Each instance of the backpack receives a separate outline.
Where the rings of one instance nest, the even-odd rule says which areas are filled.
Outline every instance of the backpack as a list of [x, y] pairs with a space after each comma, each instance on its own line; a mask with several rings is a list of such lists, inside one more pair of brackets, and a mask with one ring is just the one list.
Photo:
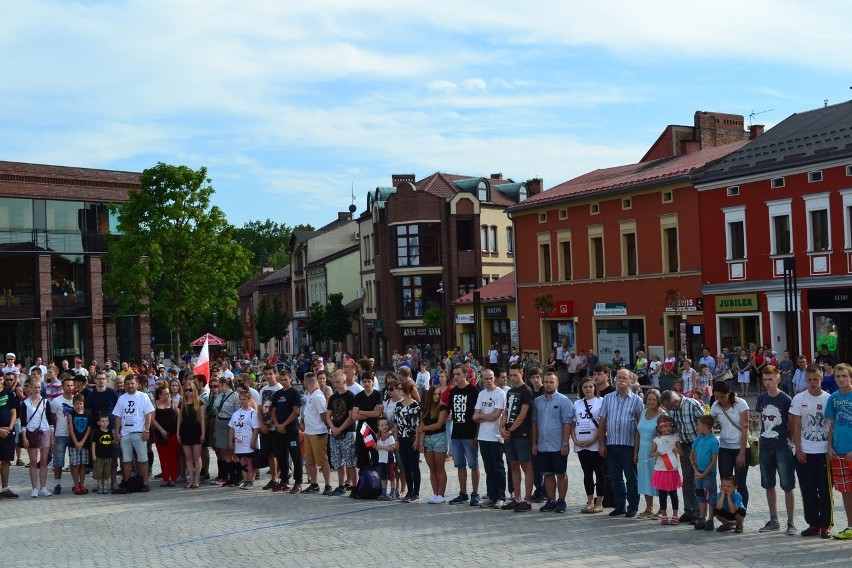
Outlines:
[[381, 479], [377, 470], [372, 467], [366, 467], [360, 470], [358, 481], [357, 489], [352, 497], [360, 499], [376, 499], [381, 495], [382, 491]]

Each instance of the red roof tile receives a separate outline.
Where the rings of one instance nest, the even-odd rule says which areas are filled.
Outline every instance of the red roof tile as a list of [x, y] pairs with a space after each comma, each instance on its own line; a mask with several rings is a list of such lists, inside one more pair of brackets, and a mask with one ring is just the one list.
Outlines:
[[[488, 302], [515, 301], [515, 274], [514, 271], [478, 289], [480, 293], [480, 302]], [[452, 302], [454, 304], [469, 304], [473, 302], [473, 293], [471, 292]]]
[[578, 196], [632, 186], [666, 182], [682, 177], [712, 161], [719, 159], [739, 149], [749, 141], [739, 141], [728, 144], [709, 148], [688, 154], [669, 158], [596, 170], [555, 186], [537, 195], [532, 196], [520, 204], [508, 210], [516, 211]]

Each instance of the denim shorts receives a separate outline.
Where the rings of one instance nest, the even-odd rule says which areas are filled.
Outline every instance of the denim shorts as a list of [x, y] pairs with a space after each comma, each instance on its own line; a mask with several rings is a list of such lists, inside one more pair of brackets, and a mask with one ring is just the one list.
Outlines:
[[528, 463], [532, 462], [531, 441], [529, 438], [524, 438], [520, 439], [510, 439], [503, 443], [507, 461], [511, 462], [516, 461], [522, 463]]
[[53, 454], [54, 468], [63, 469], [65, 465], [65, 459], [68, 448], [70, 444], [70, 436], [55, 436], [55, 445]]
[[147, 445], [146, 441], [142, 440], [142, 432], [131, 432], [120, 437], [120, 444], [122, 455], [122, 462], [128, 463], [134, 460], [134, 452], [135, 454], [135, 460], [141, 463], [147, 463], [148, 460]]
[[765, 489], [774, 488], [776, 485], [776, 473], [780, 481], [780, 485], [783, 491], [790, 491], [795, 489], [795, 477], [792, 451], [785, 444], [785, 447], [773, 450], [760, 447], [760, 465], [761, 487]]
[[717, 490], [717, 479], [715, 473], [701, 479], [694, 479], [694, 492], [698, 502], [701, 503], [713, 503]]
[[471, 469], [478, 469], [478, 453], [473, 447], [473, 439], [453, 439], [451, 442], [452, 455], [454, 463], [454, 467], [459, 468], [468, 467]]
[[424, 438], [424, 451], [427, 452], [443, 453], [444, 454], [448, 453], [448, 444], [446, 432], [439, 432], [441, 433], [427, 434]]

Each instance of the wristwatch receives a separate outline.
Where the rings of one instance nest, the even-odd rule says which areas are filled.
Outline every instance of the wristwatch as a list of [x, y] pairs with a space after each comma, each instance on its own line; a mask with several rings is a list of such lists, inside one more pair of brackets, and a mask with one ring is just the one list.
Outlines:
[[569, 447], [569, 443], [564, 443], [563, 442], [562, 447], [566, 448]]

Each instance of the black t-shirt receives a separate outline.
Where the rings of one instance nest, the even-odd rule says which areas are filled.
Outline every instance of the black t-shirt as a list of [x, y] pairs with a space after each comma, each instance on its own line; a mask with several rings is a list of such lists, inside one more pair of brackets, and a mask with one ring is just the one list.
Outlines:
[[[424, 426], [435, 424], [439, 421], [440, 413], [443, 411], [448, 411], [449, 407], [444, 404], [440, 404], [438, 408], [438, 412], [434, 417], [424, 414], [421, 419]], [[429, 435], [441, 433], [446, 431], [446, 421], [441, 427], [436, 430], [431, 430], [425, 433]]]
[[[341, 393], [336, 392], [329, 397], [328, 406], [328, 411], [332, 424], [336, 427], [340, 427], [346, 420], [354, 406], [354, 395], [348, 390]], [[355, 426], [353, 421], [342, 433], [355, 431]]]
[[536, 398], [543, 395], [544, 394], [544, 390], [543, 387], [537, 391], [536, 390], [532, 390], [532, 391], [534, 398]]
[[[287, 389], [281, 389], [273, 393], [271, 400], [275, 415], [278, 424], [282, 424], [289, 418], [292, 413], [294, 408], [301, 408], [301, 398], [297, 390], [292, 386]], [[289, 423], [285, 428], [286, 431], [298, 431], [300, 422], [296, 419]]]
[[78, 441], [80, 441], [85, 434], [87, 429], [89, 428], [89, 417], [85, 410], [82, 414], [78, 414], [76, 411], [71, 414], [71, 423]]
[[[382, 394], [374, 389], [371, 395], [367, 395], [365, 390], [354, 396], [354, 407], [358, 408], [362, 411], [373, 411], [377, 405], [382, 407]], [[373, 418], [368, 418], [364, 420], [376, 435], [378, 434], [378, 417]]]
[[479, 392], [477, 388], [470, 384], [463, 388], [455, 387], [450, 391], [449, 400], [449, 405], [451, 416], [453, 423], [451, 439], [475, 439], [477, 431], [477, 425], [473, 419], [475, 407]]
[[90, 424], [93, 429], [97, 429], [97, 419], [100, 414], [106, 414], [109, 418], [109, 428], [113, 430], [115, 418], [112, 413], [118, 401], [119, 395], [114, 389], [107, 387], [102, 393], [95, 390], [90, 390], [84, 404], [85, 409], [89, 411], [90, 419]]
[[[519, 387], [513, 387], [508, 391], [506, 400], [507, 418], [505, 426], [510, 429], [513, 426], [521, 411], [523, 405], [531, 406], [533, 402], [533, 395], [532, 390], [525, 384]], [[529, 438], [531, 429], [532, 409], [528, 408], [526, 415], [522, 423], [515, 428], [511, 434], [511, 439], [524, 439]]]
[[598, 394], [599, 398], [600, 397], [606, 396], [605, 395], [616, 391], [616, 390], [612, 385], [608, 385], [607, 387], [601, 390]]
[[19, 402], [14, 391], [5, 387], [4, 389], [0, 390], [0, 426], [7, 427], [10, 425], [12, 414], [11, 415], [12, 410], [18, 410]]
[[101, 459], [111, 459], [113, 456], [113, 436], [111, 431], [104, 432], [99, 429], [94, 431], [93, 440], [95, 444], [95, 457]]

